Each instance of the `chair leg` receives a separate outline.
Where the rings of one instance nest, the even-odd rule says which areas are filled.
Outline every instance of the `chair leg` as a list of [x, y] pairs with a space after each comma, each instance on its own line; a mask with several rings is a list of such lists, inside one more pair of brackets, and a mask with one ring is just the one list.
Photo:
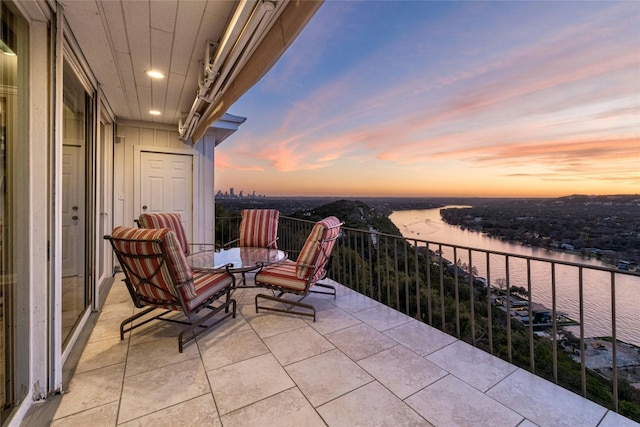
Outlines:
[[[332, 285], [320, 283], [315, 283], [313, 287], [310, 288], [309, 292], [313, 293], [322, 294], [333, 295], [335, 300], [336, 298], [336, 288]], [[313, 290], [314, 287], [319, 287], [327, 289], [329, 289], [329, 291], [325, 291]]]
[[[220, 323], [227, 318], [231, 316], [236, 319], [236, 303], [235, 299], [229, 299], [219, 306], [218, 307], [208, 306], [211, 312], [192, 323], [181, 331], [178, 337], [178, 342], [179, 352], [183, 353], [183, 346], [209, 330]], [[204, 325], [204, 323], [222, 310], [225, 310], [225, 315], [211, 324], [209, 325]], [[192, 335], [184, 338], [185, 333], [187, 333], [192, 331]], [[230, 304], [232, 307], [232, 313], [227, 312]], [[201, 330], [195, 331], [199, 328], [203, 328]]]
[[[278, 296], [275, 296], [263, 294], [257, 294], [255, 297], [255, 302], [256, 312], [257, 314], [260, 307], [264, 310], [285, 313], [296, 314], [304, 316], [312, 317], [314, 322], [316, 321], [316, 311], [314, 306], [310, 304], [303, 303], [298, 301], [287, 300]], [[295, 306], [308, 309], [312, 311], [312, 313], [302, 311], [298, 311], [291, 309], [282, 309], [274, 307], [259, 306], [258, 302], [258, 298], [262, 298], [268, 300], [282, 303], [286, 305]]]
[[[157, 307], [149, 307], [144, 310], [126, 319], [121, 323], [120, 328], [120, 336], [121, 340], [124, 340], [124, 333], [132, 330], [144, 325], [145, 324], [157, 319], [162, 320], [167, 320], [161, 317], [173, 311], [171, 310], [166, 310], [161, 313], [135, 325], [133, 323], [136, 319], [140, 318], [155, 310]], [[133, 325], [131, 327], [125, 329], [125, 325], [129, 323]]]

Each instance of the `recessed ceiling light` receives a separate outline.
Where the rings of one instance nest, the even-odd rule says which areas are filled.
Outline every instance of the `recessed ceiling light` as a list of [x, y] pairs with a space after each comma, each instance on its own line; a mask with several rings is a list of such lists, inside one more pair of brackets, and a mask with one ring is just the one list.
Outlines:
[[151, 110], [150, 109], [149, 114], [154, 115], [161, 115], [161, 112], [157, 110]]
[[164, 78], [164, 74], [158, 71], [152, 70], [148, 70], [146, 73], [148, 76], [153, 78], [160, 79]]

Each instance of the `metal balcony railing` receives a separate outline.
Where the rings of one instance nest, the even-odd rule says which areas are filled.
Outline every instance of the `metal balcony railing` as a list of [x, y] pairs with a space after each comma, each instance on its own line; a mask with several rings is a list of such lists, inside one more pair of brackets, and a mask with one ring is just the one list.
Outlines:
[[[629, 385], [630, 381], [618, 365], [619, 339], [637, 335], [638, 330], [619, 330], [617, 314], [620, 303], [616, 296], [617, 284], [621, 278], [640, 282], [640, 274], [616, 269], [485, 250], [343, 227], [331, 261], [329, 277], [354, 290], [482, 349], [625, 415], [640, 414], [640, 393]], [[278, 244], [294, 261], [315, 222], [280, 216]], [[587, 337], [602, 336], [602, 330], [607, 330], [611, 347], [611, 372], [598, 372], [588, 368], [585, 354]], [[217, 240], [221, 243], [236, 238], [240, 218], [217, 218], [216, 223]], [[591, 300], [585, 303], [585, 292], [591, 288], [589, 280], [596, 280], [607, 289], [608, 296], [600, 302], [600, 308], [594, 308]], [[640, 300], [640, 287], [633, 295]], [[572, 288], [572, 297], [565, 288]], [[574, 354], [566, 352], [573, 346]], [[596, 330], [587, 330], [596, 325]]]

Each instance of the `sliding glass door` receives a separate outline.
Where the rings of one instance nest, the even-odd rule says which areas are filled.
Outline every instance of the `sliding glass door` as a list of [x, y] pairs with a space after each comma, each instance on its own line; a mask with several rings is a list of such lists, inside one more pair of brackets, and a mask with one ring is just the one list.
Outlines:
[[25, 71], [27, 44], [25, 40], [27, 24], [18, 14], [12, 12], [4, 3], [0, 7], [1, 28], [0, 33], [0, 218], [0, 423], [16, 402], [15, 389], [16, 356], [14, 330], [16, 295], [19, 286], [28, 286], [23, 277], [19, 277], [18, 270], [19, 254], [24, 253], [24, 248], [27, 243], [16, 229], [24, 224], [24, 213], [19, 210], [24, 204], [23, 196], [28, 191], [27, 184], [22, 177], [23, 167], [26, 161], [24, 145], [26, 141], [25, 118], [19, 114], [19, 107], [27, 97]]
[[91, 285], [92, 275], [92, 246], [91, 241], [93, 193], [92, 186], [93, 166], [93, 116], [92, 99], [70, 64], [65, 59], [63, 79], [63, 136], [62, 159], [62, 312], [62, 341], [65, 346], [86, 310], [91, 305], [92, 299]]

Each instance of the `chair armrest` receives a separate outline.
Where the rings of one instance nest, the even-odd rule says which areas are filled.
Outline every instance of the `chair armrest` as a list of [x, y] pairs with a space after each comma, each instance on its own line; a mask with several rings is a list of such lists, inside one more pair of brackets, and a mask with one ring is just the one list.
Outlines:
[[222, 248], [227, 248], [234, 244], [235, 243], [239, 242], [240, 239], [238, 238], [236, 239], [222, 244]]

